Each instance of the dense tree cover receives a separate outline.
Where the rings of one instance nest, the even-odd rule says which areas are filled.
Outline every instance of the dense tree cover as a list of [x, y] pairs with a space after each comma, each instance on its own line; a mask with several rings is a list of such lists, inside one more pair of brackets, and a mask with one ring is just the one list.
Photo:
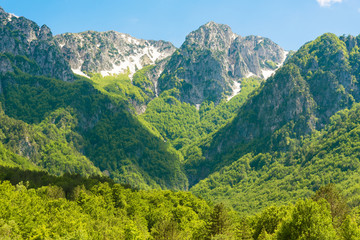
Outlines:
[[355, 104], [351, 109], [341, 111], [331, 118], [331, 122], [322, 130], [300, 140], [285, 139], [283, 144], [288, 144], [290, 150], [286, 152], [272, 152], [256, 154], [250, 153], [242, 157], [230, 165], [223, 168], [191, 188], [192, 192], [207, 199], [224, 202], [232, 206], [240, 212], [255, 212], [267, 206], [281, 204], [310, 196], [323, 185], [335, 182], [348, 198], [348, 204], [353, 207], [358, 206], [360, 202], [358, 193], [360, 186], [359, 182], [360, 160], [359, 152], [360, 140], [359, 136], [360, 122], [360, 104]]
[[347, 45], [346, 40], [342, 40], [333, 34], [324, 34], [315, 40], [304, 45], [271, 77], [256, 90], [240, 108], [237, 114], [230, 123], [218, 131], [187, 150], [184, 155], [185, 159], [185, 166], [191, 185], [206, 177], [211, 173], [218, 170], [222, 167], [230, 164], [246, 154], [251, 153], [257, 154], [275, 151], [287, 151], [289, 146], [286, 142], [292, 139], [299, 139], [306, 134], [310, 134], [315, 130], [321, 130], [329, 122], [332, 115], [345, 108], [350, 108], [354, 102], [360, 102], [359, 80], [360, 76], [357, 72], [357, 40]]
[[178, 90], [175, 89], [163, 92], [160, 96], [152, 100], [148, 105], [145, 113], [141, 117], [154, 126], [166, 140], [168, 140], [178, 149], [194, 140], [200, 136], [197, 126], [199, 122], [200, 118], [199, 114], [195, 107], [187, 103], [183, 103], [176, 99], [176, 95], [180, 92]]
[[[53, 177], [42, 172], [27, 172], [26, 176], [21, 170], [0, 168], [0, 179], [15, 178], [19, 180], [30, 180], [26, 183], [18, 183], [13, 179], [13, 186], [7, 181], [0, 183], [0, 239], [43, 239], [47, 238], [56, 239], [205, 239], [208, 234], [206, 225], [210, 218], [211, 208], [205, 201], [197, 198], [187, 192], [175, 192], [159, 190], [141, 191], [100, 179], [83, 178], [69, 175], [61, 177]], [[45, 186], [50, 182], [51, 186]]]
[[[353, 102], [358, 101], [358, 73], [359, 48], [350, 43], [351, 39], [340, 39], [330, 34], [326, 34], [302, 48], [289, 59], [284, 67], [265, 83], [253, 78], [241, 80], [242, 91], [228, 102], [224, 100], [215, 106], [212, 102], [201, 103], [200, 109], [178, 100], [179, 92], [173, 89], [165, 91], [150, 102], [152, 85], [145, 73], [153, 67], [136, 72], [132, 83], [127, 74], [104, 77], [95, 73], [90, 80], [81, 78], [72, 83], [24, 74], [14, 66], [14, 72], [0, 75], [0, 100], [4, 111], [0, 111], [0, 165], [47, 171], [37, 173], [11, 169], [0, 170], [0, 178], [11, 181], [12, 185], [6, 182], [1, 183], [0, 210], [6, 209], [5, 213], [0, 212], [0, 238], [25, 238], [164, 239], [356, 239], [359, 233], [360, 178], [359, 173], [359, 133], [360, 105]], [[207, 178], [191, 188], [192, 193], [205, 199], [198, 199], [190, 193], [158, 190], [162, 188], [185, 190], [203, 177]], [[149, 103], [144, 115], [134, 116], [130, 103], [136, 108]], [[118, 183], [128, 183], [143, 190], [135, 190], [101, 177], [105, 175]], [[332, 185], [320, 187], [333, 182], [342, 190], [346, 200], [335, 191]], [[66, 174], [59, 179], [46, 173], [57, 175], [68, 173], [79, 173], [75, 176]], [[334, 112], [353, 105], [350, 110], [344, 110], [331, 117]], [[79, 175], [88, 176], [94, 174], [100, 175], [85, 180]], [[241, 218], [229, 208], [244, 214]], [[22, 185], [18, 180], [21, 175], [25, 177]], [[76, 218], [80, 219], [78, 223], [70, 224]], [[216, 202], [214, 206], [205, 201]]]
[[[42, 170], [26, 170], [18, 167], [0, 166], [0, 181], [9, 181], [12, 185], [16, 185], [20, 183], [24, 183], [28, 188], [38, 188], [49, 185], [53, 186], [57, 186], [63, 189], [64, 195], [67, 199], [73, 199], [73, 192], [76, 187], [80, 185], [88, 189], [100, 183], [108, 183], [111, 187], [116, 183], [108, 177], [96, 175], [92, 175], [87, 177], [82, 176], [79, 174], [72, 174], [66, 173], [61, 176], [56, 176]], [[125, 188], [131, 188], [131, 186], [126, 184], [121, 184]]]
[[20, 167], [26, 169], [34, 169], [34, 170], [38, 169], [37, 167], [30, 163], [29, 162], [28, 160], [14, 153], [3, 145], [4, 144], [0, 143], [0, 166], [16, 167]]
[[30, 125], [20, 120], [16, 120], [7, 116], [2, 110], [0, 113], [0, 140], [4, 147], [8, 147], [8, 151], [5, 150], [1, 151], [5, 154], [10, 151], [19, 155], [17, 158], [10, 159], [5, 157], [7, 163], [11, 165], [29, 169], [45, 169], [50, 173], [56, 175], [60, 175], [64, 173], [76, 173], [84, 175], [88, 175], [101, 174], [100, 170], [94, 166], [92, 162], [76, 149], [81, 149], [84, 141], [80, 135], [73, 131], [77, 123], [77, 119], [71, 115], [71, 109], [58, 109], [46, 117], [41, 123]]
[[197, 140], [216, 131], [231, 119], [236, 113], [238, 109], [245, 101], [250, 93], [260, 85], [261, 80], [256, 78], [248, 78], [241, 81], [241, 92], [229, 101], [223, 100], [217, 105], [212, 102], [203, 102], [197, 111], [195, 107], [187, 103], [177, 100], [179, 96], [179, 89], [174, 89], [165, 91], [158, 97], [152, 100], [148, 105], [146, 111], [141, 117], [155, 127], [165, 139], [169, 140], [176, 149], [179, 149], [193, 143]]
[[[340, 212], [330, 205], [346, 205], [345, 200], [333, 185], [326, 186], [320, 189], [312, 199], [299, 200], [295, 203], [282, 206], [271, 206], [256, 215], [246, 215], [240, 216], [231, 211], [223, 204], [212, 205], [196, 197], [188, 192], [174, 192], [167, 190], [136, 190], [123, 185], [116, 184], [109, 179], [96, 177], [84, 178], [77, 175], [67, 175], [60, 177], [51, 176], [44, 172], [26, 171], [20, 169], [0, 167], [0, 239], [7, 239], [167, 239], [205, 239], [340, 239], [358, 239], [360, 231], [360, 208]], [[335, 215], [342, 215], [342, 218], [331, 217]]]
[[[22, 131], [9, 130], [5, 140], [9, 140], [8, 147], [19, 154], [25, 156], [25, 152], [20, 152], [21, 140], [25, 141], [24, 146], [29, 145], [26, 139], [33, 142], [40, 141], [38, 145], [39, 152], [34, 153], [37, 157], [29, 156], [30, 161], [52, 173], [61, 174], [65, 172], [80, 173], [84, 175], [92, 174], [97, 171], [87, 159], [103, 172], [119, 182], [127, 183], [144, 188], [155, 187], [181, 189], [187, 189], [187, 179], [181, 168], [182, 157], [170, 144], [165, 142], [149, 124], [136, 118], [129, 110], [128, 102], [116, 94], [105, 93], [94, 88], [92, 82], [80, 78], [74, 82], [66, 82], [39, 76], [32, 76], [15, 69], [15, 72], [10, 72], [0, 76], [1, 90], [0, 98], [5, 114], [11, 118], [20, 120], [35, 126], [30, 126], [18, 121], [7, 120], [11, 126], [17, 126]], [[63, 121], [68, 121], [68, 126], [56, 121], [64, 114]], [[111, 82], [116, 80], [115, 76], [104, 79]], [[90, 164], [78, 165], [79, 161], [83, 163], [87, 162]], [[132, 96], [130, 91], [126, 97]], [[22, 136], [15, 136], [18, 132]]]
[[154, 98], [155, 96], [155, 89], [154, 85], [147, 76], [146, 74], [150, 71], [156, 67], [154, 65], [150, 65], [145, 67], [144, 67], [136, 72], [133, 76], [132, 82], [133, 84], [134, 85], [138, 87], [151, 98]]

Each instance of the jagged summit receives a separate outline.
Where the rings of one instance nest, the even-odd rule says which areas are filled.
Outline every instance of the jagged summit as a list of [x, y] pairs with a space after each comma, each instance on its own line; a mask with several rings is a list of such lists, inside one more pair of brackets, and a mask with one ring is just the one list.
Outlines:
[[171, 43], [164, 41], [158, 41], [137, 39], [127, 34], [114, 31], [99, 32], [93, 31], [87, 31], [79, 33], [67, 33], [55, 36], [56, 41], [72, 68], [73, 72], [83, 75], [86, 72], [96, 72], [100, 73], [104, 76], [111, 74], [117, 74], [129, 71], [131, 75], [145, 66], [150, 65], [170, 56], [176, 49]]
[[198, 48], [204, 49], [208, 48], [214, 51], [221, 51], [227, 48], [229, 48], [233, 40], [238, 36], [232, 32], [231, 28], [227, 25], [221, 24], [216, 23], [211, 21], [201, 26], [196, 30], [187, 35], [183, 46], [186, 47], [190, 46], [194, 46]]
[[[37, 67], [30, 67], [31, 63], [25, 63], [18, 67], [23, 71], [35, 75], [43, 75], [68, 81], [73, 80], [73, 75], [69, 66], [64, 57], [53, 41], [53, 37], [50, 29], [44, 24], [41, 28], [34, 22], [24, 17], [18, 17], [13, 14], [5, 12], [4, 9], [0, 8], [0, 53], [6, 53], [15, 56], [26, 56], [26, 58], [36, 63]], [[9, 66], [10, 59], [2, 58], [2, 64]]]
[[272, 75], [275, 71], [284, 62], [287, 53], [279, 46], [267, 38], [251, 36], [246, 37], [242, 37], [232, 32], [231, 28], [226, 25], [213, 22], [208, 22], [189, 34], [177, 53], [172, 56], [159, 80], [159, 87], [160, 91], [175, 88], [179, 88], [181, 95], [181, 100], [193, 104], [200, 104], [206, 100], [218, 103], [224, 98], [234, 96], [239, 89], [239, 84], [243, 78], [254, 76], [265, 79]]

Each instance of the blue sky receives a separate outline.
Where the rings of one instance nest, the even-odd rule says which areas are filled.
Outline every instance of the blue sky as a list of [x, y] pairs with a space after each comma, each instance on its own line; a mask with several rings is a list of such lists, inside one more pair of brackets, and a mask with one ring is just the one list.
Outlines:
[[188, 33], [209, 21], [213, 21], [229, 25], [234, 32], [242, 36], [253, 35], [268, 37], [287, 50], [296, 50], [306, 42], [314, 39], [325, 32], [330, 32], [340, 35], [347, 34], [360, 35], [360, 0], [92, 0], [0, 0], [0, 5], [5, 11], [31, 19], [40, 25], [45, 24], [49, 26], [54, 34], [69, 32], [79, 32], [89, 30], [104, 31], [113, 30], [129, 34], [138, 38], [160, 40], [167, 40], [179, 47]]

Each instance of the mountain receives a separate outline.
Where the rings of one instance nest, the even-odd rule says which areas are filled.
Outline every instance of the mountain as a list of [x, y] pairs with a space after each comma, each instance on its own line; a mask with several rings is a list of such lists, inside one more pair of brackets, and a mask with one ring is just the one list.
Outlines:
[[[78, 151], [79, 145], [83, 144], [83, 138], [72, 129], [76, 126], [76, 118], [72, 116], [69, 109], [59, 109], [46, 117], [41, 123], [31, 125], [19, 120], [8, 117], [4, 112], [0, 112], [0, 127], [1, 143], [2, 147], [6, 148], [5, 154], [2, 158], [3, 163], [1, 165], [17, 167], [27, 169], [47, 170], [50, 174], [57, 175], [61, 175], [65, 173], [80, 174], [84, 176], [97, 175], [101, 175], [100, 171], [91, 161]], [[9, 153], [16, 154], [17, 158], [5, 157]]]
[[310, 196], [321, 187], [330, 183], [335, 184], [340, 189], [348, 200], [347, 204], [351, 207], [359, 206], [360, 200], [359, 192], [360, 188], [359, 182], [360, 160], [359, 150], [360, 144], [360, 103], [356, 103], [349, 109], [340, 111], [333, 116], [323, 130], [304, 137], [301, 141], [287, 140], [290, 147], [289, 151], [283, 152], [271, 152], [256, 154], [250, 153], [243, 156], [231, 164], [214, 173], [190, 189], [194, 194], [208, 200], [219, 202], [225, 202], [240, 212], [254, 213], [271, 205], [282, 205], [300, 198], [305, 198]]
[[[92, 84], [85, 80], [77, 80], [73, 82], [65, 82], [61, 80], [33, 76], [18, 72], [17, 74], [9, 73], [0, 76], [0, 80], [2, 84], [2, 93], [0, 97], [5, 114], [10, 117], [31, 124], [38, 124], [44, 121], [58, 122], [60, 117], [55, 117], [51, 120], [46, 120], [48, 116], [53, 114], [62, 109], [72, 108], [71, 131], [57, 130], [53, 128], [34, 128], [38, 131], [43, 131], [59, 142], [50, 141], [49, 144], [41, 139], [41, 133], [38, 133], [40, 140], [37, 144], [41, 145], [42, 153], [55, 154], [44, 157], [52, 163], [37, 162], [35, 157], [29, 156], [31, 162], [42, 167], [50, 173], [61, 164], [54, 162], [54, 157], [64, 164], [63, 169], [60, 173], [69, 172], [68, 158], [62, 158], [55, 151], [66, 151], [59, 143], [69, 146], [68, 153], [64, 152], [65, 156], [73, 153], [80, 155], [79, 159], [89, 160], [106, 175], [108, 175], [118, 182], [128, 183], [141, 188], [147, 188], [152, 187], [156, 188], [187, 189], [187, 179], [181, 168], [181, 163], [182, 156], [166, 143], [156, 133], [130, 113], [127, 103], [113, 98], [95, 89]], [[14, 138], [15, 142], [9, 143], [18, 146], [33, 144], [31, 138], [23, 143], [17, 141], [27, 140], [28, 134], [24, 133], [24, 137], [19, 136]], [[74, 172], [86, 175], [91, 172], [79, 170]]]
[[[154, 188], [187, 189], [187, 179], [181, 167], [182, 156], [169, 144], [147, 123], [138, 119], [133, 113], [127, 99], [133, 92], [127, 93], [122, 97], [113, 96], [110, 91], [105, 93], [101, 87], [95, 88], [92, 80], [78, 76], [74, 76], [64, 56], [50, 34], [43, 36], [46, 27], [40, 28], [33, 22], [23, 17], [16, 17], [1, 10], [2, 28], [1, 34], [5, 37], [1, 40], [2, 51], [0, 55], [1, 62], [0, 85], [0, 100], [3, 111], [0, 117], [1, 127], [0, 138], [4, 165], [23, 167], [27, 169], [42, 169], [52, 174], [60, 175], [66, 173], [74, 173], [86, 176], [94, 174], [106, 175], [118, 182], [127, 183], [140, 188]], [[119, 86], [131, 85], [130, 90], [134, 90], [137, 86], [132, 85], [130, 79], [126, 79], [126, 83]]]
[[358, 41], [353, 41], [353, 45], [346, 44], [347, 39], [341, 39], [333, 34], [324, 34], [313, 41], [303, 46], [271, 77], [256, 91], [240, 109], [236, 117], [226, 126], [209, 138], [201, 146], [202, 154], [206, 159], [197, 163], [196, 159], [188, 161], [189, 170], [201, 169], [202, 174], [194, 174], [195, 179], [200, 179], [221, 165], [226, 165], [237, 159], [242, 155], [248, 152], [265, 152], [271, 150], [278, 150], [283, 151], [287, 149], [287, 139], [292, 138], [298, 139], [305, 134], [309, 134], [313, 131], [322, 129], [329, 121], [330, 117], [338, 111], [350, 106], [360, 100], [359, 94], [358, 55]]
[[146, 110], [140, 117], [144, 119], [157, 129], [163, 138], [170, 142], [177, 149], [185, 148], [202, 138], [217, 131], [220, 128], [236, 115], [238, 108], [245, 103], [247, 98], [252, 91], [259, 87], [261, 81], [260, 79], [253, 77], [242, 80], [242, 87], [240, 92], [228, 101], [224, 99], [217, 105], [215, 106], [213, 102], [204, 102], [198, 109], [194, 106], [178, 100], [179, 95], [179, 91], [175, 89], [165, 91], [156, 98], [151, 101], [147, 106]]
[[104, 76], [111, 74], [116, 74], [129, 72], [131, 75], [146, 66], [150, 65], [154, 65], [158, 62], [170, 56], [176, 49], [171, 43], [164, 41], [144, 40], [135, 38], [127, 34], [111, 31], [103, 32], [87, 31], [80, 33], [66, 33], [55, 36], [55, 40], [71, 67], [74, 73], [82, 75], [88, 72], [100, 73]]
[[[24, 72], [35, 75], [42, 75], [67, 81], [71, 81], [74, 79], [69, 65], [58, 47], [53, 40], [53, 37], [50, 29], [44, 24], [41, 28], [34, 22], [23, 17], [18, 17], [12, 14], [6, 13], [0, 6], [0, 54], [5, 53], [11, 54], [13, 56], [6, 56], [1, 55], [0, 60], [0, 73], [7, 71], [15, 71], [11, 67], [11, 62], [15, 62], [17, 67]], [[32, 61], [24, 60], [26, 58]]]
[[212, 22], [209, 22], [187, 36], [185, 41], [180, 48], [172, 56], [165, 68], [158, 81], [158, 86], [160, 91], [176, 88], [180, 90], [180, 100], [195, 105], [200, 104], [204, 101], [212, 101], [217, 104], [226, 96], [230, 96], [239, 91], [239, 84], [242, 78], [249, 77], [255, 75], [259, 77], [266, 78], [272, 74], [284, 61], [286, 57], [286, 52], [276, 44], [266, 38], [255, 36], [242, 37], [233, 33], [229, 26]]

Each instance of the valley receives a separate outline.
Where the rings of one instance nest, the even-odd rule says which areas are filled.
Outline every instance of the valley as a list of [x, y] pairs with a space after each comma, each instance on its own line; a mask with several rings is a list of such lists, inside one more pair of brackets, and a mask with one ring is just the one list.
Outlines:
[[0, 239], [358, 239], [360, 232], [360, 36], [324, 34], [305, 44], [296, 51], [285, 50], [268, 38], [257, 36], [239, 36], [229, 26], [211, 21], [188, 34], [179, 49], [168, 41], [142, 40], [117, 31], [69, 33], [54, 35], [46, 25], [40, 26], [31, 20], [8, 13], [0, 8]]

